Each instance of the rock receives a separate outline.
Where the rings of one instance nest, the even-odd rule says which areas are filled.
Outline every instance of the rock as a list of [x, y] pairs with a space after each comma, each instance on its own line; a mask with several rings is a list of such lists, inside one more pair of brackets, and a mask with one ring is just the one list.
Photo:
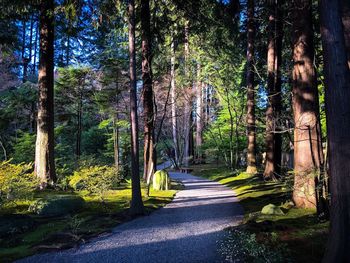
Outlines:
[[269, 204], [263, 207], [261, 212], [262, 214], [275, 215], [284, 215], [284, 214], [280, 207], [277, 206], [272, 204]]
[[84, 199], [79, 196], [69, 195], [59, 195], [61, 196], [56, 196], [45, 199], [40, 199], [36, 201], [29, 207], [29, 211], [39, 215], [47, 217], [54, 216], [60, 216], [68, 214], [79, 210], [83, 207], [84, 203]]
[[153, 176], [153, 189], [156, 190], [170, 190], [170, 181], [169, 174], [164, 170], [158, 170]]

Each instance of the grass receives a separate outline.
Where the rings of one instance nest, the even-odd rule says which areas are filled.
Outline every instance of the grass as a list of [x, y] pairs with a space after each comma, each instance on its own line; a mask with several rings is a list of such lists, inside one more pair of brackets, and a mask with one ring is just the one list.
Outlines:
[[[99, 196], [90, 196], [83, 193], [48, 191], [36, 193], [35, 199], [52, 196], [66, 194], [77, 194], [82, 196], [85, 201], [85, 205], [83, 209], [72, 215], [46, 218], [37, 216], [29, 213], [28, 208], [31, 202], [27, 201], [18, 202], [7, 206], [0, 210], [0, 217], [6, 224], [6, 217], [8, 221], [18, 220], [17, 224], [10, 235], [0, 237], [0, 262], [10, 262], [36, 253], [73, 247], [80, 243], [84, 242], [90, 238], [109, 231], [117, 225], [121, 223], [132, 219], [127, 212], [131, 198], [131, 191], [130, 184], [126, 183], [120, 186], [118, 190], [111, 190], [106, 193], [103, 202]], [[146, 215], [170, 202], [178, 190], [181, 190], [183, 186], [179, 182], [172, 181], [172, 190], [164, 191], [157, 191], [151, 190], [150, 195], [146, 198], [146, 185], [142, 184], [142, 192]], [[24, 224], [28, 224], [28, 227], [23, 227]]]
[[[197, 165], [192, 167], [193, 174], [217, 181], [233, 189], [245, 211], [243, 225], [238, 227], [256, 235], [257, 240], [265, 244], [277, 243], [285, 244], [289, 252], [291, 261], [296, 262], [305, 262], [312, 263], [321, 261], [326, 243], [329, 223], [320, 221], [315, 214], [316, 211], [311, 209], [299, 209], [292, 207], [282, 206], [291, 201], [292, 181], [290, 177], [285, 178], [285, 180], [276, 182], [272, 181], [265, 181], [258, 175], [253, 175], [242, 172], [232, 172], [225, 168], [212, 165]], [[266, 205], [270, 204], [281, 205], [285, 215], [264, 215], [260, 213], [261, 209]]]

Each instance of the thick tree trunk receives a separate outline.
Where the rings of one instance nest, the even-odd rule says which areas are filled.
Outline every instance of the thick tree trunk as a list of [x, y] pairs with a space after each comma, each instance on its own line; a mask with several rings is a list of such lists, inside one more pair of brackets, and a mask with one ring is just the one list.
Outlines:
[[177, 114], [176, 93], [175, 69], [175, 48], [174, 41], [172, 41], [171, 46], [172, 53], [171, 60], [171, 110], [172, 126], [172, 130], [174, 149], [174, 154], [175, 166], [179, 166], [179, 146], [178, 142], [177, 123], [177, 118], [176, 114]]
[[255, 116], [255, 107], [254, 70], [253, 66], [254, 60], [254, 52], [255, 32], [254, 9], [255, 9], [254, 0], [248, 0], [247, 13], [247, 43], [248, 41], [247, 50], [247, 106], [247, 135], [248, 139], [247, 154], [247, 167], [246, 171], [249, 173], [257, 173], [256, 162], [256, 139]]
[[139, 166], [139, 153], [138, 130], [137, 101], [136, 86], [136, 66], [135, 43], [135, 7], [134, 0], [129, 0], [128, 5], [128, 17], [129, 21], [128, 25], [129, 29], [129, 59], [130, 81], [130, 112], [131, 134], [131, 168], [132, 190], [132, 197], [130, 207], [130, 214], [135, 215], [144, 214], [143, 200], [142, 202], [140, 181]]
[[201, 146], [202, 148], [203, 140], [203, 96], [202, 92], [203, 86], [200, 75], [201, 73], [201, 66], [199, 63], [197, 66], [197, 75], [196, 96], [196, 146], [197, 151], [196, 158], [198, 163], [202, 163], [202, 158], [203, 156]]
[[154, 172], [156, 165], [154, 162], [154, 115], [153, 92], [152, 73], [151, 69], [152, 51], [151, 41], [150, 18], [150, 13], [149, 0], [141, 0], [141, 20], [142, 42], [142, 69], [143, 91], [144, 122], [144, 178], [149, 184], [150, 178]]
[[346, 50], [344, 34], [340, 16], [341, 12], [339, 0], [330, 1], [328, 0], [320, 0], [321, 22], [321, 34], [323, 47], [326, 96], [326, 105], [327, 131], [329, 146], [329, 163], [331, 198], [331, 217], [330, 232], [326, 251], [323, 262], [349, 262], [350, 240], [350, 182], [349, 178], [350, 172], [350, 164], [349, 160], [350, 152], [350, 132], [349, 104], [350, 96], [350, 72], [347, 62]]
[[295, 126], [294, 133], [294, 182], [293, 199], [297, 207], [314, 208], [317, 204], [315, 185], [323, 159], [319, 118], [319, 106], [316, 73], [313, 63], [314, 59], [313, 29], [312, 26], [312, 0], [299, 0], [294, 2], [295, 4], [293, 23], [293, 58], [294, 62], [293, 77], [293, 100], [294, 122]]
[[273, 4], [269, 4], [269, 24], [268, 29], [269, 33], [267, 61], [268, 75], [267, 81], [268, 97], [269, 104], [266, 113], [266, 159], [264, 175], [264, 179], [270, 179], [275, 177], [280, 174], [281, 162], [282, 140], [280, 133], [276, 133], [281, 110], [281, 71], [280, 73], [282, 46], [282, 29], [281, 12], [279, 4], [274, 0]]
[[[185, 120], [184, 121], [184, 126], [185, 126], [184, 130], [185, 134], [184, 135], [185, 139], [184, 148], [184, 165], [189, 166], [190, 161], [193, 156], [192, 151], [193, 153], [193, 129], [192, 124], [193, 126], [192, 105], [192, 89], [191, 84], [187, 83], [188, 87], [185, 87], [185, 95], [184, 116]], [[184, 43], [185, 69], [185, 73], [187, 79], [189, 76], [189, 32], [188, 21], [186, 21], [184, 31]]]
[[54, 151], [54, 95], [53, 91], [54, 85], [54, 19], [53, 15], [54, 11], [54, 4], [53, 0], [42, 0], [40, 6], [40, 47], [39, 70], [38, 84], [39, 88], [38, 116], [37, 121], [37, 134], [35, 154], [35, 175], [40, 179], [40, 188], [44, 188], [49, 184], [51, 184], [56, 181]]
[[347, 55], [348, 66], [350, 69], [350, 1], [348, 0], [341, 0], [342, 19], [344, 35], [345, 40], [345, 44]]

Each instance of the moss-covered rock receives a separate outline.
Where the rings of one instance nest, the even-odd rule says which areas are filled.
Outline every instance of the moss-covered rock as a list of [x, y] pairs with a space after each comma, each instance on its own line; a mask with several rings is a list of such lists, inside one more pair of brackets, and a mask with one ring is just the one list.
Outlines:
[[277, 206], [272, 204], [269, 204], [263, 207], [261, 212], [262, 214], [275, 215], [284, 215], [284, 214], [280, 207]]
[[153, 176], [153, 189], [156, 190], [170, 190], [170, 178], [168, 172], [164, 170], [158, 170]]
[[39, 215], [47, 217], [52, 216], [60, 216], [68, 214], [79, 210], [83, 207], [84, 203], [84, 199], [79, 196], [67, 195], [60, 195], [62, 196], [57, 196], [46, 199], [40, 199], [36, 201], [29, 207], [29, 211]]

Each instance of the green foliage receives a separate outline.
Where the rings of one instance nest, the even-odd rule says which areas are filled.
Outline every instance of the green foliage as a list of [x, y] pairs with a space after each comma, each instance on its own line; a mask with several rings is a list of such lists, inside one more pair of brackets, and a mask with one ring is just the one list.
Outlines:
[[273, 263], [292, 262], [288, 256], [289, 252], [283, 245], [274, 244], [273, 249], [266, 245], [258, 242], [255, 235], [244, 231], [236, 230], [230, 230], [225, 240], [221, 242], [219, 250], [224, 257], [226, 262], [245, 262], [264, 263], [269, 262]]
[[66, 195], [58, 195], [53, 197], [36, 200], [35, 202], [30, 205], [29, 210], [31, 212], [41, 216], [60, 216], [65, 215], [72, 212], [77, 212], [83, 207], [84, 203], [84, 199], [80, 196]]
[[107, 166], [89, 166], [91, 167], [86, 167], [74, 172], [74, 173], [69, 179], [69, 186], [75, 190], [79, 191], [86, 190], [89, 194], [93, 194], [103, 196], [105, 192], [114, 188], [117, 187], [120, 182], [120, 177], [119, 172], [116, 168]]
[[34, 190], [35, 190], [38, 182], [36, 178], [34, 177], [33, 172], [32, 164], [12, 164], [8, 161], [6, 162], [0, 162], [0, 206], [1, 206], [8, 202], [11, 202], [22, 199], [28, 199], [32, 198]]
[[153, 176], [153, 189], [156, 190], [170, 190], [170, 180], [168, 172], [164, 170], [158, 170]]
[[18, 137], [15, 144], [13, 146], [13, 155], [12, 153], [13, 162], [18, 163], [27, 163], [32, 162], [34, 161], [35, 147], [36, 136], [37, 135], [26, 132], [19, 132]]

